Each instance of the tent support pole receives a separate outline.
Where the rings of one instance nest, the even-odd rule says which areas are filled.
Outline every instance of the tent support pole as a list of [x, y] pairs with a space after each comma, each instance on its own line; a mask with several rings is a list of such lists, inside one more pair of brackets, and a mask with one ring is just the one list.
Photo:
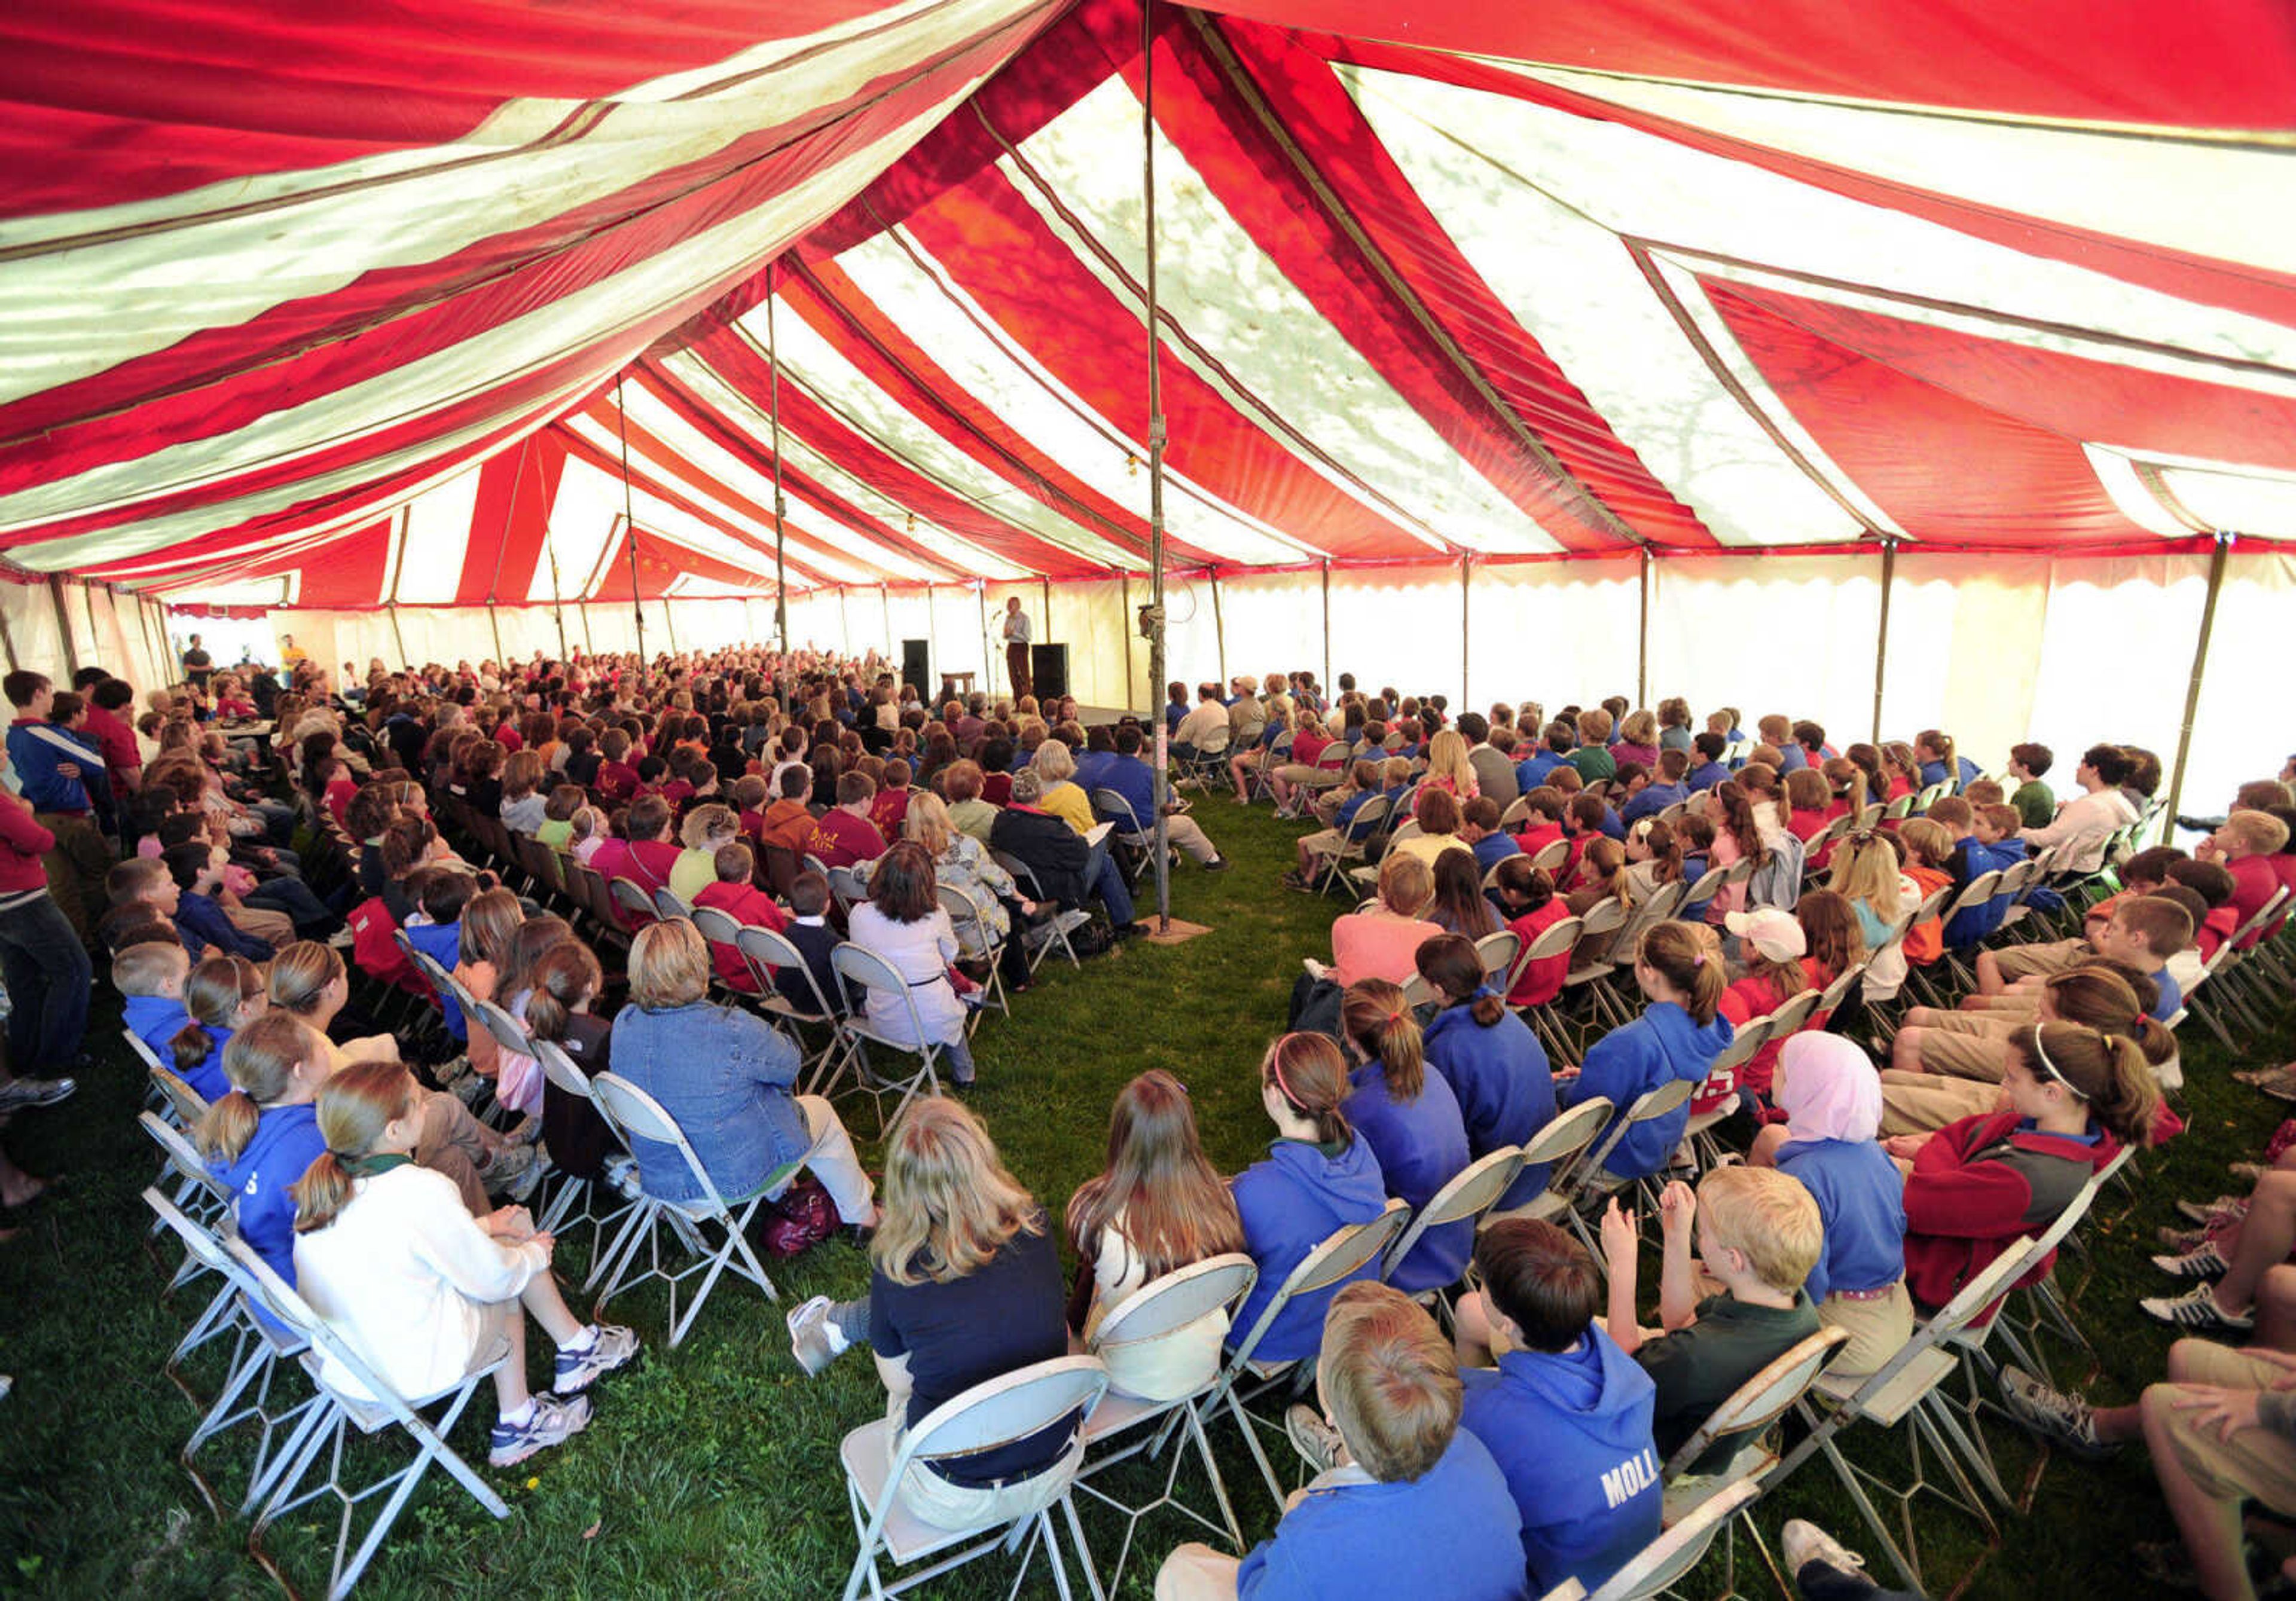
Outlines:
[[1218, 575], [1216, 570], [1210, 574], [1210, 587], [1215, 619], [1216, 653], [1219, 680], [1224, 691], [1229, 682], [1225, 649], [1225, 629]]
[[624, 392], [624, 378], [618, 374], [616, 390], [617, 418], [620, 446], [620, 460], [625, 492], [625, 521], [627, 530], [629, 566], [633, 587], [633, 607], [636, 628], [636, 649], [640, 672], [644, 671], [645, 657], [637, 548], [638, 530], [635, 521], [627, 434], [627, 416]]
[[1124, 641], [1126, 659], [1125, 670], [1125, 687], [1119, 704], [1132, 701], [1135, 678], [1132, 619], [1133, 615], [1129, 595], [1129, 572], [1119, 570], [1120, 595], [1119, 628]]
[[1472, 704], [1470, 695], [1471, 562], [1470, 553], [1463, 549], [1461, 554], [1462, 648], [1462, 694], [1458, 709], [1462, 713]]
[[[4, 653], [9, 671], [20, 670], [20, 664], [13, 643], [12, 632], [7, 624], [4, 606], [0, 606], [0, 654]], [[163, 651], [156, 660], [163, 673], [168, 669], [168, 658]]]
[[394, 601], [387, 608], [387, 612], [400, 659], [402, 667], [412, 667], [404, 642], [403, 633], [398, 620], [397, 605]]
[[789, 649], [786, 597], [784, 525], [786, 507], [783, 489], [782, 446], [778, 408], [779, 377], [777, 347], [775, 331], [777, 263], [767, 264], [767, 314], [769, 373], [769, 419], [771, 436], [775, 566], [775, 630], [779, 650], [785, 655]]
[[1882, 710], [1889, 629], [1898, 540], [1893, 536], [1884, 536], [1882, 543], [1882, 565], [1874, 679], [1872, 738], [1877, 748], [1882, 742]]
[[487, 605], [489, 620], [490, 630], [495, 646], [495, 659], [498, 670], [506, 669], [507, 666], [502, 645], [496, 608], [491, 599]]
[[80, 664], [62, 589], [63, 580], [60, 575], [51, 574], [47, 584], [60, 632], [68, 676], [78, 672]]
[[979, 612], [983, 657], [983, 677], [987, 681], [984, 686], [988, 694], [992, 710], [995, 699], [994, 682], [996, 658], [990, 648], [990, 638], [985, 597], [986, 580], [975, 580], [974, 585]]
[[1641, 548], [1639, 569], [1639, 613], [1636, 707], [1640, 708], [1648, 705], [1649, 629], [1652, 568], [1652, 553], [1646, 545]]
[[[1169, 932], [1168, 722], [1152, 702], [1165, 677], [1167, 641], [1164, 612], [1165, 542], [1162, 471], [1167, 423], [1161, 407], [1156, 207], [1154, 62], [1155, 0], [1142, 0], [1144, 193], [1145, 250], [1144, 298], [1147, 341], [1148, 472], [1152, 601], [1150, 637], [1151, 718], [1155, 736], [1153, 799], [1155, 814], [1152, 854], [1159, 931]], [[1216, 576], [1211, 583], [1218, 633], [1218, 601]]]
[[[890, 662], [898, 645], [890, 625], [890, 612], [889, 586], [880, 581], [881, 612], [884, 633], [886, 654]], [[896, 677], [898, 685], [898, 672]]]
[[2221, 587], [2234, 536], [2220, 530], [2215, 537], [2203, 611], [2191, 669], [2168, 803], [2163, 814], [2163, 839], [2180, 811], [2184, 782]]
[[570, 661], [564, 627], [559, 565], [550, 532], [545, 525], [545, 549], [548, 558], [551, 573], [554, 614], [561, 646], [561, 661]]
[[1321, 563], [1321, 585], [1323, 641], [1323, 697], [1328, 705], [1332, 699], [1332, 669], [1331, 645], [1331, 562], [1326, 556]]

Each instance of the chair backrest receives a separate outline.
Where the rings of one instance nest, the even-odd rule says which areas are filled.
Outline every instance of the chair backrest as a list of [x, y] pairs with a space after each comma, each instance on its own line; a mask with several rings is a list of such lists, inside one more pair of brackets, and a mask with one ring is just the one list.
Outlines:
[[1989, 870], [1972, 879], [1952, 900], [1949, 907], [1944, 915], [1948, 918], [1969, 907], [1981, 905], [1990, 900], [1997, 892], [2004, 876], [2000, 870]]
[[1858, 1389], [1859, 1400], [1875, 1393], [1921, 1352], [1958, 1334], [1997, 1300], [2033, 1265], [2032, 1236], [2019, 1236], [1963, 1287], [1942, 1309], [1919, 1326], [1906, 1345]]
[[148, 1110], [138, 1114], [138, 1122], [159, 1147], [169, 1168], [225, 1207], [232, 1206], [236, 1195], [211, 1173], [186, 1136]]
[[1510, 973], [1521, 947], [1520, 936], [1508, 930], [1501, 929], [1475, 940], [1475, 948], [1486, 976], [1495, 981]]
[[676, 1147], [688, 1168], [691, 1176], [717, 1211], [726, 1211], [724, 1200], [681, 1128], [661, 1104], [635, 1083], [609, 1071], [590, 1080], [593, 1100], [611, 1114], [611, 1121], [625, 1134]]
[[1044, 893], [1033, 869], [1019, 858], [1007, 851], [991, 848], [990, 858], [1005, 870], [1020, 885], [1028, 891], [1028, 899], [1037, 901], [1048, 899]]
[[492, 1001], [475, 1001], [472, 1013], [501, 1049], [513, 1055], [533, 1055], [533, 1042], [525, 1025], [503, 1007]]
[[1439, 998], [1423, 975], [1414, 972], [1401, 987], [1405, 1005], [1414, 1010], [1437, 1003]]
[[692, 908], [684, 899], [666, 886], [654, 888], [652, 898], [653, 909], [658, 916], [664, 920], [691, 920]]
[[589, 1079], [565, 1052], [562, 1045], [554, 1041], [534, 1039], [525, 1047], [535, 1058], [549, 1084], [563, 1094], [595, 1104]]
[[1500, 832], [1513, 833], [1516, 825], [1528, 817], [1529, 809], [1528, 797], [1519, 796], [1503, 810], [1498, 825]]
[[1552, 924], [1537, 935], [1521, 955], [1524, 961], [1548, 959], [1565, 954], [1578, 942], [1584, 927], [1584, 920], [1575, 916], [1567, 916]]
[[[398, 1392], [343, 1338], [318, 1315], [295, 1289], [288, 1286], [245, 1241], [234, 1236], [222, 1238], [221, 1245], [238, 1271], [234, 1279], [253, 1293], [274, 1320], [300, 1334], [332, 1367], [348, 1373], [353, 1381], [396, 1421], [422, 1438], [435, 1439], [434, 1433], [406, 1398]], [[466, 1375], [459, 1383], [473, 1381], [477, 1375]], [[413, 1398], [417, 1404], [428, 1398]]]
[[186, 1127], [196, 1123], [205, 1115], [209, 1106], [208, 1102], [182, 1078], [168, 1069], [155, 1065], [149, 1069], [150, 1076], [179, 1123]]
[[898, 995], [901, 1006], [907, 1010], [912, 1035], [921, 1042], [928, 1039], [910, 985], [882, 956], [848, 940], [838, 945], [831, 951], [832, 966], [840, 980], [849, 984], [857, 984], [868, 990]]
[[1916, 803], [1916, 797], [1909, 792], [1888, 802], [1883, 812], [1883, 821], [1904, 819], [1912, 812]]
[[1380, 1215], [1362, 1224], [1342, 1226], [1306, 1253], [1267, 1302], [1253, 1327], [1232, 1345], [1231, 1372], [1249, 1362], [1262, 1336], [1292, 1298], [1322, 1292], [1341, 1283], [1379, 1258], [1409, 1223], [1410, 1209], [1404, 1202], [1390, 1197]]
[[887, 1484], [886, 1502], [913, 1460], [946, 1465], [1029, 1438], [1071, 1415], [1088, 1415], [1105, 1392], [1109, 1383], [1106, 1367], [1095, 1356], [1069, 1356], [1027, 1366], [972, 1387], [933, 1409], [904, 1433]]
[[1751, 1376], [1718, 1407], [1661, 1468], [1661, 1478], [1669, 1482], [1696, 1464], [1718, 1441], [1756, 1433], [1768, 1427], [1805, 1392], [1839, 1348], [1849, 1341], [1849, 1330], [1830, 1326], [1803, 1339]]
[[808, 963], [796, 947], [779, 932], [758, 926], [742, 925], [735, 934], [735, 945], [771, 990], [779, 970], [792, 969], [802, 977], [805, 990], [814, 998], [814, 1010], [808, 1014], [800, 1014], [808, 1021], [824, 1021], [840, 1015], [843, 1009], [822, 992]]
[[1746, 856], [1731, 862], [1724, 870], [1724, 885], [1742, 884], [1751, 879], [1761, 864], [1756, 857]]
[[1638, 1096], [1614, 1121], [1607, 1136], [1587, 1160], [1590, 1164], [1598, 1166], [1606, 1161], [1633, 1125], [1667, 1116], [1685, 1105], [1702, 1082], [1677, 1078]]
[[1553, 1163], [1559, 1174], [1562, 1163], [1588, 1146], [1615, 1109], [1609, 1098], [1595, 1095], [1559, 1112], [1530, 1137], [1521, 1147], [1525, 1167]]
[[1774, 1024], [1770, 1014], [1751, 1019], [1734, 1029], [1732, 1039], [1711, 1061], [1706, 1082], [1718, 1082], [1750, 1061], [1770, 1038]]
[[854, 905], [868, 898], [867, 883], [857, 866], [832, 867], [826, 875], [832, 895], [840, 906], [849, 909]]
[[1689, 885], [1678, 880], [1657, 887], [1650, 895], [1630, 906], [1628, 919], [1611, 943], [1611, 954], [1619, 962], [1632, 962], [1644, 930], [1676, 915]]
[[1802, 1030], [1816, 1009], [1823, 993], [1813, 988], [1801, 990], [1775, 1009], [1770, 1015], [1770, 1025], [1765, 1042], [1782, 1040]]
[[1719, 891], [1729, 874], [1730, 867], [1726, 866], [1709, 867], [1685, 891], [1681, 905], [1684, 909], [1702, 906]]
[[972, 929], [978, 940], [984, 948], [994, 948], [1000, 942], [981, 908], [965, 891], [946, 881], [937, 881], [937, 898], [940, 909], [948, 915], [962, 941], [968, 928]]
[[1830, 1014], [1841, 1007], [1851, 986], [1862, 976], [1867, 964], [1860, 962], [1851, 965], [1827, 985], [1817, 999], [1814, 1011]]
[[1090, 803], [1095, 813], [1119, 824], [1118, 832], [1127, 838], [1136, 838], [1147, 832], [1128, 800], [1121, 792], [1104, 787], [1096, 787], [1090, 792]]
[[715, 946], [733, 947], [738, 950], [738, 932], [742, 924], [724, 908], [696, 906], [691, 909], [690, 920], [707, 943]]
[[1569, 840], [1556, 839], [1548, 842], [1532, 856], [1532, 868], [1552, 873], [1562, 866], [1569, 857]]
[[1185, 1330], [1222, 1307], [1233, 1310], [1249, 1293], [1257, 1279], [1257, 1266], [1247, 1254], [1231, 1252], [1172, 1271], [1142, 1286], [1100, 1322], [1090, 1342], [1096, 1355], [1113, 1347], [1136, 1347]]
[[1702, 1558], [1718, 1531], [1758, 1498], [1763, 1490], [1759, 1479], [1751, 1477], [1734, 1482], [1699, 1503], [1696, 1507], [1663, 1531], [1589, 1595], [1574, 1578], [1547, 1595], [1544, 1601], [1637, 1601], [1668, 1591]]
[[1608, 897], [1593, 907], [1582, 916], [1581, 942], [1601, 936], [1613, 934], [1625, 925], [1630, 914], [1631, 907], [1613, 897]]
[[609, 882], [608, 887], [612, 904], [625, 926], [640, 927], [658, 920], [659, 915], [652, 897], [646, 890], [633, 881], [618, 877]]
[[1481, 1217], [1506, 1192], [1523, 1166], [1523, 1151], [1513, 1145], [1503, 1145], [1473, 1161], [1431, 1196], [1385, 1253], [1381, 1276], [1386, 1279], [1409, 1257], [1425, 1231]]
[[150, 1045], [131, 1030], [123, 1028], [122, 1035], [135, 1055], [150, 1070], [164, 1070], [166, 1065]]
[[166, 1226], [176, 1235], [189, 1254], [207, 1268], [232, 1277], [230, 1260], [218, 1236], [183, 1211], [156, 1187], [148, 1186], [142, 1192], [145, 1203]]

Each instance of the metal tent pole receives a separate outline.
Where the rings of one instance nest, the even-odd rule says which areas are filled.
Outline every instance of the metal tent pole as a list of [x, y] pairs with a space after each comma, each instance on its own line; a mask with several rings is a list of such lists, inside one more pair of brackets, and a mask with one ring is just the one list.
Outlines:
[[1887, 656], [1887, 649], [1895, 563], [1898, 541], [1894, 536], [1884, 536], [1882, 543], [1882, 568], [1874, 680], [1872, 741], [1878, 747], [1882, 742], [1883, 690]]
[[[1154, 0], [1144, 0], [1142, 16], [1144, 181], [1145, 263], [1144, 289], [1147, 341], [1148, 458], [1151, 589], [1150, 667], [1152, 702], [1166, 677], [1164, 471], [1166, 422], [1161, 406], [1156, 210], [1154, 91]], [[1151, 714], [1155, 736], [1153, 862], [1159, 930], [1169, 930], [1168, 763], [1169, 725], [1160, 709], [1152, 706]], [[1213, 590], [1217, 629], [1218, 590], [1215, 578]]]
[[635, 520], [627, 435], [627, 415], [624, 404], [624, 377], [617, 375], [617, 417], [620, 445], [620, 458], [625, 493], [625, 518], [627, 530], [629, 565], [633, 587], [633, 606], [636, 627], [636, 653], [639, 672], [643, 676], [646, 664], [637, 550], [637, 529]]
[[2219, 530], [2215, 537], [2203, 611], [2191, 669], [2168, 803], [2163, 813], [2163, 839], [2180, 811], [2186, 768], [2222, 583], [2235, 535]]
[[994, 688], [996, 657], [990, 647], [990, 637], [985, 596], [986, 580], [976, 580], [974, 585], [979, 612], [983, 656], [983, 686], [992, 705], [996, 699]]
[[1225, 633], [1223, 612], [1217, 571], [1211, 571], [1209, 580], [1215, 619], [1216, 655], [1219, 682], [1224, 693], [1229, 682], [1225, 649]]
[[1639, 571], [1639, 620], [1636, 707], [1639, 708], [1648, 706], [1649, 625], [1652, 571], [1652, 555], [1647, 545], [1641, 547]]
[[1458, 710], [1463, 713], [1470, 707], [1470, 648], [1469, 638], [1471, 621], [1471, 579], [1470, 554], [1463, 549], [1461, 554], [1462, 605], [1462, 693]]
[[1332, 662], [1331, 648], [1331, 562], [1326, 556], [1322, 562], [1321, 571], [1323, 639], [1324, 643], [1322, 691], [1327, 708], [1332, 702]]
[[80, 662], [66, 603], [63, 597], [63, 580], [60, 575], [50, 574], [48, 587], [57, 624], [67, 669], [67, 677], [78, 671]]
[[1119, 629], [1123, 636], [1126, 658], [1124, 700], [1132, 700], [1135, 682], [1132, 638], [1135, 634], [1130, 623], [1133, 615], [1129, 595], [1129, 576], [1128, 571], [1119, 570]]
[[561, 662], [570, 661], [564, 628], [559, 566], [554, 548], [554, 541], [551, 530], [545, 526], [545, 549], [550, 566], [554, 620], [561, 645]]
[[785, 501], [783, 490], [782, 441], [778, 411], [779, 371], [775, 326], [776, 287], [776, 265], [767, 264], [767, 319], [768, 338], [769, 385], [769, 416], [772, 454], [773, 513], [775, 530], [775, 628], [779, 650], [785, 655], [789, 648], [786, 598], [784, 533]]

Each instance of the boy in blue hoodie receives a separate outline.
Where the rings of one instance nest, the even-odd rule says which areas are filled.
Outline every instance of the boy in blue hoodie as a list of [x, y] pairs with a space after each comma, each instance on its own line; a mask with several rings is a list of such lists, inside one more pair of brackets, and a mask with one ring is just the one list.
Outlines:
[[191, 968], [190, 957], [180, 943], [164, 944], [154, 941], [128, 946], [114, 957], [111, 972], [113, 983], [125, 998], [122, 1022], [127, 1030], [150, 1048], [154, 1058], [164, 1066], [172, 1063], [171, 1040], [192, 1022], [184, 1001], [184, 988]]
[[[1341, 1049], [1327, 1034], [1293, 1031], [1276, 1039], [1261, 1063], [1262, 1104], [1276, 1131], [1267, 1156], [1233, 1179], [1232, 1189], [1249, 1252], [1259, 1267], [1259, 1278], [1230, 1327], [1230, 1342], [1240, 1342], [1252, 1329], [1289, 1275], [1315, 1246], [1343, 1226], [1370, 1222], [1384, 1210], [1388, 1200], [1382, 1173], [1372, 1147], [1350, 1126], [1341, 1107], [1352, 1090]], [[1332, 1291], [1292, 1299], [1255, 1348], [1255, 1359], [1274, 1361], [1314, 1358]], [[1375, 1261], [1358, 1275], [1376, 1275]]]
[[1473, 1256], [1484, 1288], [1460, 1302], [1458, 1343], [1464, 1397], [1462, 1426], [1480, 1440], [1499, 1465], [1522, 1520], [1522, 1545], [1534, 1595], [1575, 1579], [1591, 1593], [1660, 1533], [1662, 1492], [1652, 1432], [1655, 1386], [1648, 1375], [1594, 1322], [1602, 1298], [1601, 1281], [1587, 1252], [1562, 1229], [1546, 1221], [1512, 1218], [1488, 1226], [1477, 1237]]
[[[461, 952], [460, 921], [463, 910], [476, 891], [476, 881], [470, 874], [446, 867], [421, 870], [408, 887], [422, 909], [404, 928], [410, 944], [451, 973], [459, 962]], [[467, 1040], [467, 1025], [450, 994], [437, 997], [448, 1033], [459, 1044]]]
[[1526, 1595], [1517, 1511], [1497, 1465], [1477, 1436], [1460, 1427], [1462, 1388], [1454, 1354], [1426, 1313], [1391, 1285], [1357, 1282], [1337, 1294], [1323, 1326], [1316, 1385], [1323, 1417], [1301, 1407], [1308, 1426], [1292, 1428], [1294, 1441], [1319, 1472], [1290, 1502], [1275, 1534], [1238, 1561], [1199, 1543], [1174, 1549], [1157, 1576], [1158, 1601], [1386, 1601], [1439, 1593], [1447, 1601], [1516, 1601]]

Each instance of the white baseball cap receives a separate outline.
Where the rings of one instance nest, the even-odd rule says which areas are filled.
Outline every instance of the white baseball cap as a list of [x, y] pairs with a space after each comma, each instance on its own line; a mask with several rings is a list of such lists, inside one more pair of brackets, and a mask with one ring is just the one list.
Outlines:
[[1775, 908], [1762, 908], [1751, 912], [1730, 912], [1724, 917], [1727, 932], [1750, 943], [1766, 957], [1779, 962], [1799, 959], [1807, 953], [1808, 946], [1803, 928], [1792, 914]]

